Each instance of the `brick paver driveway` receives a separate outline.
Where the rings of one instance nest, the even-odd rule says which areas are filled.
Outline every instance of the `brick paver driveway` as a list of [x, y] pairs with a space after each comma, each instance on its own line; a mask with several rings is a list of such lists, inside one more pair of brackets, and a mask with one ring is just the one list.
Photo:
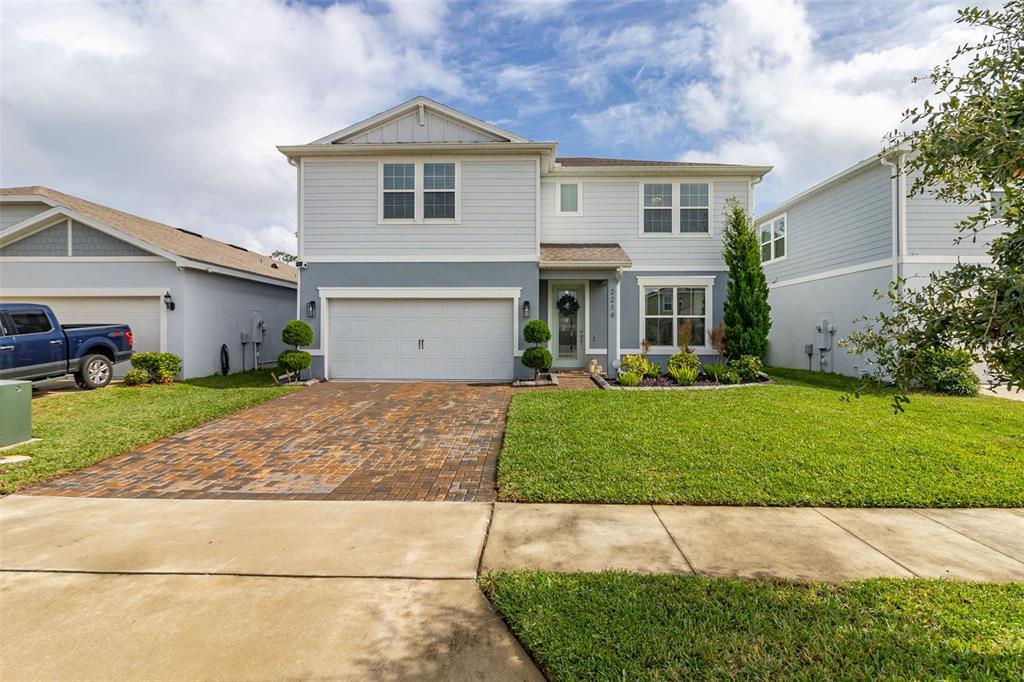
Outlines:
[[511, 387], [439, 383], [349, 383], [319, 384], [158, 441], [22, 492], [35, 494], [108, 497], [155, 497], [244, 499], [492, 501], [495, 496], [496, 461], [501, 445]]

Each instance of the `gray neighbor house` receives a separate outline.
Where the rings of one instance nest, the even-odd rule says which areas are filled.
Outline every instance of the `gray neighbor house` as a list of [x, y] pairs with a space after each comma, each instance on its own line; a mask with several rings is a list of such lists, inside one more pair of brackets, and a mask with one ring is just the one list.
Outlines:
[[[256, 362], [273, 365], [281, 349], [280, 330], [295, 314], [296, 273], [294, 268], [248, 250], [43, 187], [0, 188], [0, 301], [48, 304], [63, 323], [126, 323], [133, 329], [135, 352], [166, 351], [183, 357], [183, 379], [221, 372], [222, 345], [226, 347], [231, 372], [252, 368]], [[115, 365], [115, 375], [124, 375], [128, 362]]]
[[[699, 340], [721, 319], [727, 277], [721, 254], [724, 208], [731, 197], [750, 211], [755, 187], [771, 167], [556, 156], [557, 142], [529, 140], [423, 97], [419, 97], [307, 144], [278, 147], [298, 173], [299, 313], [314, 327], [314, 375], [333, 378], [508, 380], [531, 372], [518, 361], [526, 347], [521, 330], [530, 319], [545, 319], [552, 329], [551, 348], [556, 369], [584, 368], [594, 358], [612, 374], [621, 355], [639, 352], [643, 337], [651, 341], [651, 357], [662, 360], [675, 350], [677, 326], [689, 319]], [[714, 351], [701, 341], [696, 353], [710, 357]]]
[[971, 206], [944, 202], [928, 194], [907, 196], [914, 180], [905, 167], [906, 151], [898, 150], [876, 154], [763, 213], [754, 218], [761, 239], [763, 267], [769, 284], [772, 321], [767, 365], [832, 372], [857, 376], [869, 370], [864, 357], [848, 353], [835, 343], [851, 333], [860, 317], [878, 314], [889, 306], [872, 295], [875, 290], [885, 292], [893, 281], [902, 278], [907, 288], [922, 285], [931, 272], [942, 272], [957, 263], [988, 263], [987, 245], [1002, 228], [998, 223], [985, 228], [974, 242], [969, 237], [957, 243], [956, 223], [975, 212]]

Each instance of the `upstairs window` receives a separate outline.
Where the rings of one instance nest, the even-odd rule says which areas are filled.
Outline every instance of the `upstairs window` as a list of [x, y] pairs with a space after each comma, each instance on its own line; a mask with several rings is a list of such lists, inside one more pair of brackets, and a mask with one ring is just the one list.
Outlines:
[[761, 251], [761, 262], [766, 263], [784, 258], [786, 254], [786, 215], [782, 215], [774, 220], [761, 224], [759, 228]]
[[684, 183], [679, 185], [680, 195], [680, 215], [679, 232], [684, 233], [708, 233], [710, 229], [710, 189], [708, 183]]
[[646, 183], [643, 186], [643, 233], [672, 233], [672, 184]]
[[415, 220], [415, 164], [409, 163], [384, 163], [383, 168], [383, 210], [382, 217], [386, 220]]
[[556, 214], [559, 215], [582, 215], [582, 207], [580, 197], [580, 185], [577, 183], [558, 183]]
[[456, 175], [454, 163], [425, 163], [423, 167], [424, 171], [424, 211], [423, 216], [425, 220], [438, 219], [455, 219], [455, 203]]

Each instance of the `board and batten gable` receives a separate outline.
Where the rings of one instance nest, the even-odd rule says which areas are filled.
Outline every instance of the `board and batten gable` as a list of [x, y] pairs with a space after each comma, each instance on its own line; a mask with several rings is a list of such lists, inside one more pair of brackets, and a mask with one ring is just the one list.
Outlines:
[[786, 214], [786, 257], [763, 265], [769, 284], [832, 270], [841, 269], [892, 258], [892, 190], [891, 169], [879, 163], [870, 165], [788, 206], [782, 211], [770, 211], [757, 218], [757, 225]]
[[458, 185], [459, 221], [454, 223], [380, 223], [378, 211], [380, 198], [379, 171], [383, 158], [307, 158], [302, 161], [301, 205], [302, 259], [308, 261], [395, 259], [451, 260], [489, 258], [499, 261], [537, 259], [537, 196], [538, 158], [465, 155], [393, 159], [397, 162], [455, 161], [458, 165]]
[[38, 214], [50, 209], [50, 206], [42, 202], [0, 202], [0, 230], [6, 229]]
[[[645, 266], [681, 265], [688, 269], [720, 270], [724, 268], [721, 239], [727, 213], [727, 201], [734, 196], [749, 213], [751, 188], [749, 178], [692, 178], [683, 176], [646, 179], [637, 177], [599, 178], [581, 176], [559, 175], [541, 178], [541, 241], [545, 243], [572, 243], [584, 242], [617, 243], [630, 255], [634, 269], [640, 270]], [[689, 182], [707, 182], [711, 185], [712, 225], [710, 234], [674, 234], [640, 235], [641, 216], [640, 193], [643, 182], [674, 184]], [[579, 183], [583, 209], [581, 215], [558, 215], [556, 208], [556, 191], [559, 183]]]

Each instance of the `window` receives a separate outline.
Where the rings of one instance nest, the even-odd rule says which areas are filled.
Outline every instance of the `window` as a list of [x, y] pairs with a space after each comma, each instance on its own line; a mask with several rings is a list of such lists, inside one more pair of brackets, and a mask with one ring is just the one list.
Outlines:
[[557, 200], [556, 211], [556, 215], [582, 215], [582, 209], [580, 193], [580, 185], [577, 183], [558, 183], [556, 199]]
[[672, 184], [646, 183], [643, 186], [643, 232], [648, 233], [672, 233]]
[[684, 183], [679, 186], [680, 190], [680, 217], [679, 232], [684, 233], [708, 233], [710, 229], [709, 183]]
[[992, 220], [999, 221], [1004, 219], [1003, 205], [1005, 198], [1005, 190], [995, 190], [991, 192], [992, 216]]
[[424, 219], [455, 219], [455, 163], [424, 163]]
[[383, 168], [383, 211], [382, 216], [385, 220], [408, 219], [415, 219], [415, 165], [411, 163], [384, 163]]
[[653, 347], [672, 348], [678, 346], [678, 331], [680, 326], [686, 323], [691, 325], [692, 332], [691, 339], [694, 347], [705, 347], [710, 323], [710, 296], [711, 284], [697, 284], [693, 285], [663, 286], [643, 286], [643, 336]]
[[782, 215], [774, 220], [760, 225], [761, 262], [766, 263], [784, 258], [786, 254], [786, 215]]
[[17, 334], [27, 334], [42, 333], [51, 331], [52, 327], [48, 318], [42, 310], [25, 310], [23, 311], [10, 311], [9, 315], [15, 327]]

